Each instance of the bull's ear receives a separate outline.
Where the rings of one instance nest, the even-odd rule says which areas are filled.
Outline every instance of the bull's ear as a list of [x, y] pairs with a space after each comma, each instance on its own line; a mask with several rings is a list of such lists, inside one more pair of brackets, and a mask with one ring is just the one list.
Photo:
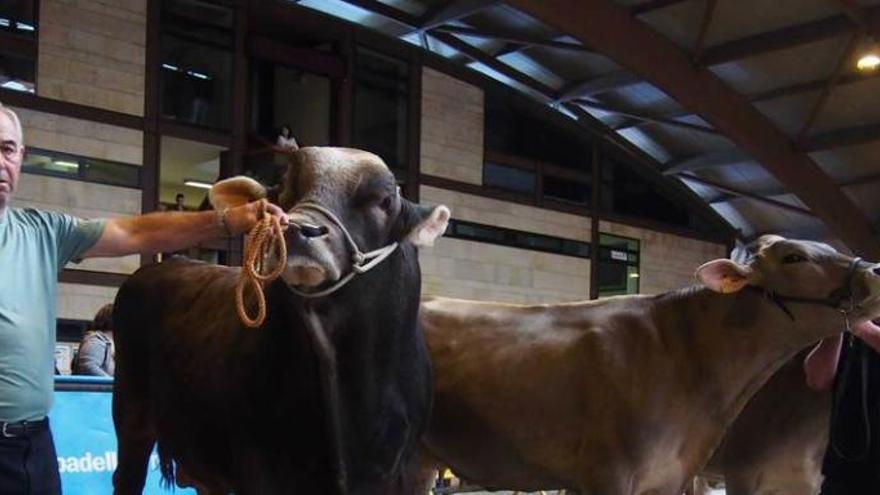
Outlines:
[[711, 290], [725, 294], [737, 292], [747, 286], [754, 277], [754, 271], [749, 267], [745, 265], [739, 264], [728, 259], [719, 259], [705, 263], [696, 270], [695, 277], [704, 285]]
[[209, 200], [213, 207], [218, 210], [229, 207], [233, 207], [248, 203], [266, 197], [267, 192], [265, 187], [253, 179], [243, 176], [238, 176], [226, 179], [217, 182], [213, 185], [208, 194]]
[[423, 210], [427, 212], [407, 235], [406, 240], [418, 246], [432, 246], [435, 239], [443, 234], [446, 230], [451, 214], [450, 209], [442, 204], [431, 209], [420, 207], [419, 210]]

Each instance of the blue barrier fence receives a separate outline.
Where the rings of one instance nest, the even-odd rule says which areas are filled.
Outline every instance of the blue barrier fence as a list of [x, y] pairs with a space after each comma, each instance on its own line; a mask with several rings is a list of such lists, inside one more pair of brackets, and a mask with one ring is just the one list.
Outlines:
[[[109, 378], [77, 376], [57, 376], [55, 382], [55, 402], [50, 416], [50, 420], [57, 451], [63, 491], [65, 495], [91, 495], [112, 493], [112, 475], [117, 463], [117, 445], [111, 410], [113, 381]], [[195, 490], [163, 488], [160, 484], [160, 476], [158, 457], [154, 452], [150, 459], [147, 480], [143, 493], [151, 495], [174, 494], [195, 494]]]

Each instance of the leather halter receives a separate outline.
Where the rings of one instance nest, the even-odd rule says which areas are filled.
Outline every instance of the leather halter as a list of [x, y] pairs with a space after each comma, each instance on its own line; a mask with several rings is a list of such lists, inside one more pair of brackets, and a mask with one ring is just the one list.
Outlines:
[[746, 289], [760, 293], [768, 300], [772, 302], [782, 310], [791, 320], [795, 321], [794, 313], [785, 305], [788, 303], [809, 304], [827, 306], [840, 312], [845, 318], [847, 330], [850, 330], [849, 315], [855, 308], [854, 293], [852, 285], [856, 272], [863, 262], [862, 258], [856, 257], [851, 261], [847, 277], [843, 285], [831, 291], [827, 298], [815, 298], [783, 295], [764, 287], [748, 285]]

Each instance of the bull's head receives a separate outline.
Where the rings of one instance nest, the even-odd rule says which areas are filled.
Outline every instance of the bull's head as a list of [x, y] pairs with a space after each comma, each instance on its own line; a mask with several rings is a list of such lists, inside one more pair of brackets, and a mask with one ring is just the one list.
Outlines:
[[818, 242], [790, 240], [777, 236], [767, 235], [757, 240], [753, 246], [750, 257], [743, 264], [722, 258], [705, 264], [696, 271], [697, 279], [711, 290], [722, 293], [734, 293], [750, 287], [761, 291], [793, 320], [810, 321], [823, 320], [843, 314], [849, 323], [874, 325], [866, 320], [880, 318], [880, 265], [866, 262], [838, 252], [830, 246]]
[[[322, 147], [305, 147], [293, 154], [278, 200], [280, 206], [289, 214], [291, 224], [284, 235], [289, 254], [282, 278], [288, 286], [301, 293], [316, 293], [336, 284], [372, 259], [392, 252], [396, 244], [409, 242], [418, 245], [429, 245], [445, 231], [450, 215], [446, 206], [423, 207], [410, 202], [402, 197], [393, 175], [383, 161], [375, 154], [353, 149]], [[265, 189], [250, 179], [238, 177], [216, 183], [210, 194], [212, 204], [217, 208], [266, 197]]]

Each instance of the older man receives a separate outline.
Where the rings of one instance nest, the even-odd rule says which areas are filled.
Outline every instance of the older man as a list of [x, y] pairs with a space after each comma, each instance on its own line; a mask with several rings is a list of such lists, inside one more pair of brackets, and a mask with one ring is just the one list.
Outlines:
[[[18, 185], [25, 149], [20, 121], [12, 110], [0, 104], [0, 493], [52, 494], [61, 492], [55, 451], [47, 419], [52, 399], [57, 283], [58, 273], [68, 262], [90, 257], [103, 257], [176, 250], [205, 241], [246, 232], [257, 222], [261, 206], [256, 202], [219, 212], [164, 212], [132, 217], [101, 220], [87, 220], [60, 213], [27, 208], [15, 208], [9, 205]], [[270, 205], [269, 212], [287, 221], [281, 209]]]

